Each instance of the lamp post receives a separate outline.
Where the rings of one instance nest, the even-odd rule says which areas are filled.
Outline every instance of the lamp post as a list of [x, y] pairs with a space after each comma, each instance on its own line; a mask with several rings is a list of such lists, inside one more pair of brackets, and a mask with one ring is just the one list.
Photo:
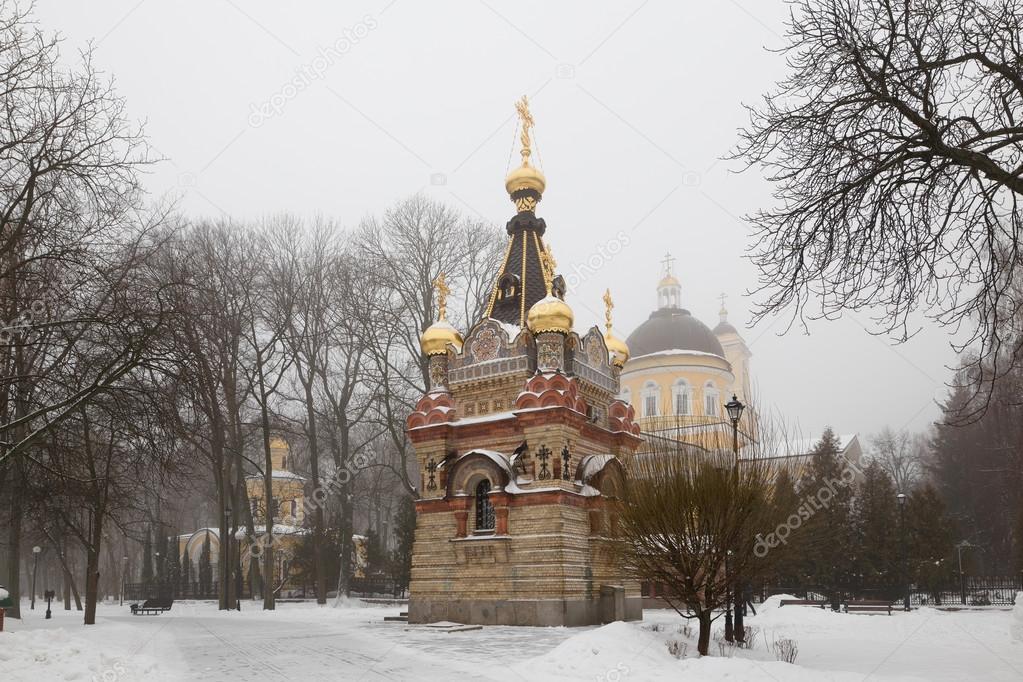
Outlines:
[[[736, 496], [738, 492], [739, 462], [738, 439], [738, 424], [745, 408], [743, 404], [734, 393], [731, 400], [724, 405], [733, 427], [733, 479]], [[741, 642], [744, 641], [743, 609], [744, 605], [744, 590], [737, 570], [733, 583], [732, 597], [735, 604], [734, 631], [734, 638]], [[726, 616], [726, 639], [729, 624]]]
[[910, 582], [909, 559], [905, 513], [908, 496], [901, 492], [896, 495], [900, 510], [900, 520], [902, 540], [903, 565], [904, 581], [904, 611], [910, 611]]
[[963, 570], [962, 557], [962, 550], [973, 547], [973, 545], [966, 540], [961, 541], [956, 546], [958, 557], [958, 567], [960, 580], [961, 604], [965, 605], [967, 603], [966, 596], [966, 590], [965, 575]]
[[124, 606], [123, 605], [123, 601], [125, 589], [126, 571], [126, 566], [128, 559], [127, 555], [122, 558], [121, 588], [120, 593], [120, 605]]
[[224, 509], [225, 520], [224, 524], [226, 531], [221, 543], [224, 563], [224, 583], [222, 587], [224, 596], [224, 609], [230, 609], [230, 596], [229, 589], [232, 585], [231, 578], [230, 547], [230, 525], [232, 514], [232, 510], [229, 503]]
[[45, 619], [52, 619], [51, 604], [52, 600], [55, 596], [55, 591], [51, 590], [45, 590], [44, 597], [47, 602], [47, 607], [45, 617]]
[[41, 550], [41, 546], [33, 546], [32, 551], [34, 557], [32, 581], [32, 593], [30, 603], [30, 609], [34, 611], [36, 591], [36, 578], [38, 566], [38, 560]]

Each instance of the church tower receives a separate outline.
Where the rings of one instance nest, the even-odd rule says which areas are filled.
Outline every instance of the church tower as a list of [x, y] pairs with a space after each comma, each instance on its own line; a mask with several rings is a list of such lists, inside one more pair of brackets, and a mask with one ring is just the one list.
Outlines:
[[728, 313], [724, 301], [726, 295], [722, 294], [719, 315], [719, 323], [713, 330], [724, 351], [725, 357], [731, 365], [735, 379], [732, 390], [739, 400], [748, 405], [751, 398], [750, 371], [750, 361], [752, 353], [737, 329], [728, 322]]
[[628, 357], [628, 346], [612, 334], [610, 293], [605, 294], [607, 332], [594, 327], [581, 335], [573, 330], [574, 313], [564, 300], [565, 285], [545, 237], [547, 226], [535, 213], [547, 185], [544, 175], [531, 164], [533, 120], [525, 97], [516, 104], [521, 126], [521, 164], [506, 177], [505, 188], [517, 210], [507, 225], [508, 243], [483, 316], [464, 336], [446, 320], [447, 285], [442, 274], [437, 280], [438, 320], [421, 335], [422, 352], [429, 357], [430, 387], [408, 419], [407, 428], [421, 472], [410, 589], [409, 622], [449, 621], [484, 624], [570, 626], [642, 618], [639, 584], [627, 579], [615, 556], [614, 499], [624, 488], [623, 459], [633, 454], [641, 442], [631, 406], [618, 398], [620, 372]]

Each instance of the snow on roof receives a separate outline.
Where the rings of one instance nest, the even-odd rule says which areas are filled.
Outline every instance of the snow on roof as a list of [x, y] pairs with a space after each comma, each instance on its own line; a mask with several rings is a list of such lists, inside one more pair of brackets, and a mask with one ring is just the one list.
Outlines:
[[[812, 454], [816, 446], [820, 441], [820, 437], [780, 441], [776, 443], [764, 443], [761, 448], [764, 457], [771, 458], [798, 457], [806, 457]], [[858, 433], [842, 434], [836, 436], [839, 443], [839, 454], [847, 454], [858, 439]]]
[[[310, 533], [309, 529], [289, 524], [278, 524], [274, 523], [272, 527], [272, 534], [277, 536], [292, 535], [306, 535]], [[254, 529], [256, 536], [266, 533], [266, 525], [255, 525]]]
[[719, 354], [696, 350], [674, 349], [668, 349], [635, 356], [631, 359], [634, 359], [657, 356], [684, 355], [712, 357], [718, 359], [724, 359]]

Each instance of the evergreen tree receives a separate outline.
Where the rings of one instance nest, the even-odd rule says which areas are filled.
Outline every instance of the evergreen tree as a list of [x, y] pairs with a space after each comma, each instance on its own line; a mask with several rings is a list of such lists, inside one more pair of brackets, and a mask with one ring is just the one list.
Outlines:
[[934, 486], [926, 485], [916, 490], [910, 495], [906, 511], [906, 519], [908, 539], [908, 551], [911, 562], [911, 575], [914, 582], [931, 593], [934, 600], [940, 604], [939, 590], [957, 583], [958, 565], [955, 547], [956, 530], [953, 522], [948, 518], [944, 504]]
[[799, 534], [803, 558], [801, 562], [803, 571], [810, 583], [823, 589], [836, 607], [840, 597], [840, 589], [849, 580], [848, 570], [852, 547], [851, 526], [851, 512], [853, 492], [852, 483], [854, 473], [840, 455], [840, 444], [832, 429], [828, 426], [814, 448], [799, 487], [800, 499], [810, 518], [791, 534]]
[[192, 564], [187, 551], [187, 542], [185, 546], [182, 550], [180, 561], [181, 570], [180, 573], [180, 584], [183, 592], [187, 592], [190, 586], [192, 578]]
[[853, 554], [850, 558], [850, 563], [861, 577], [865, 586], [884, 587], [894, 590], [893, 598], [904, 582], [904, 569], [901, 562], [903, 553], [897, 492], [890, 476], [878, 461], [871, 461], [864, 471], [864, 477], [857, 487], [853, 518]]
[[415, 532], [416, 519], [415, 502], [411, 497], [404, 497], [400, 504], [395, 519], [395, 528], [396, 546], [391, 555], [391, 574], [398, 590], [404, 590], [409, 586], [412, 561], [412, 550]]
[[142, 582], [147, 585], [151, 583], [153, 579], [152, 546], [151, 541], [151, 529], [147, 527], [146, 536], [144, 541], [143, 550]]
[[366, 531], [366, 539], [367, 561], [366, 572], [367, 576], [374, 576], [378, 575], [386, 570], [386, 556], [383, 550], [381, 541], [378, 534], [375, 530], [371, 529]]
[[198, 577], [199, 587], [202, 594], [207, 595], [212, 591], [212, 575], [210, 535], [207, 530], [204, 540], [200, 556], [198, 570]]
[[[785, 538], [785, 542], [770, 550], [772, 554], [772, 570], [769, 578], [780, 586], [787, 587], [803, 584], [801, 559], [804, 555], [802, 540], [805, 536], [805, 530], [799, 528], [791, 531]], [[788, 467], [782, 467], [776, 476], [771, 500], [779, 518], [787, 520], [794, 515], [799, 516], [800, 507], [802, 503], [796, 490], [796, 483]]]
[[180, 583], [181, 571], [180, 555], [177, 550], [177, 535], [173, 533], [169, 539], [168, 546], [167, 585], [175, 591]]

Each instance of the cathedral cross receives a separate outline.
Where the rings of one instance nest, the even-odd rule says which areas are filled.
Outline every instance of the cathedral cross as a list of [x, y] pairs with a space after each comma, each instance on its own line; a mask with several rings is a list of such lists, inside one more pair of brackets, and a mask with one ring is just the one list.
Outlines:
[[521, 99], [515, 103], [515, 107], [520, 119], [521, 131], [520, 139], [522, 147], [521, 152], [523, 166], [528, 166], [531, 153], [531, 147], [530, 132], [534, 124], [534, 120], [529, 110], [527, 97], [524, 94]]
[[605, 305], [605, 323], [608, 334], [610, 333], [612, 328], [612, 309], [615, 307], [609, 289], [606, 289], [605, 293], [603, 296], [603, 301]]
[[671, 256], [670, 252], [667, 252], [664, 258], [661, 262], [664, 267], [664, 275], [671, 275], [673, 268], [673, 264], [676, 259]]
[[446, 284], [445, 275], [442, 271], [432, 283], [437, 295], [438, 303], [438, 320], [442, 321], [446, 320], [447, 297], [450, 293], [450, 289]]

